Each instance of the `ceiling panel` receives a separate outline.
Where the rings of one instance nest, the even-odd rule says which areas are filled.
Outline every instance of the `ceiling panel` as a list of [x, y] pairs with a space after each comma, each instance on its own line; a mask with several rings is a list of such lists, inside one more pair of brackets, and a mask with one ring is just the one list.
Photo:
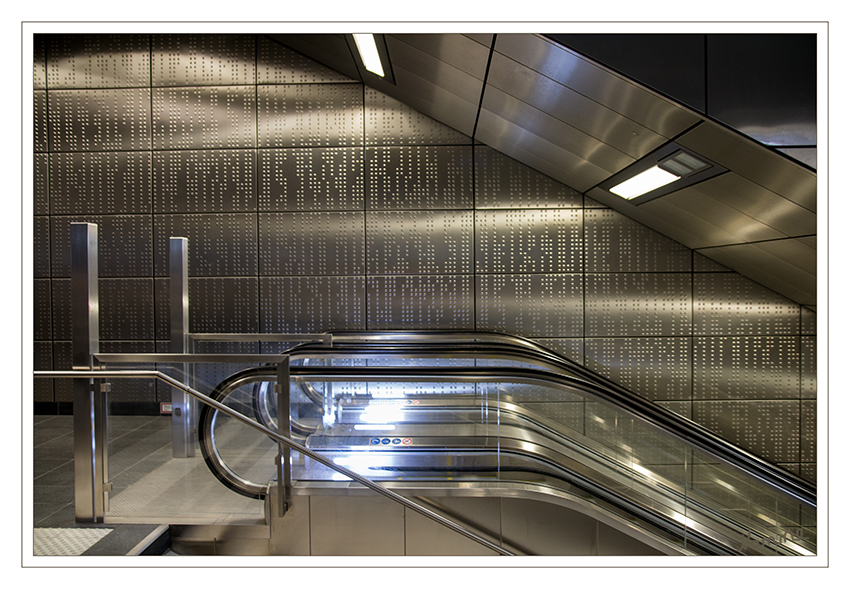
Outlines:
[[481, 81], [485, 79], [489, 54], [489, 48], [463, 35], [449, 34], [406, 34], [404, 35], [387, 35], [386, 39], [393, 63], [402, 58], [396, 51], [402, 51], [404, 47], [414, 48], [446, 64], [471, 75]]

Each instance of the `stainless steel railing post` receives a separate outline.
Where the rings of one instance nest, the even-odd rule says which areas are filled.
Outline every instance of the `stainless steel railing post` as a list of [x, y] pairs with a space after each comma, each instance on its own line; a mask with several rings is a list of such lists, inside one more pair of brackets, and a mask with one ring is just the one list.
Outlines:
[[[185, 354], [189, 352], [189, 304], [188, 281], [188, 239], [181, 237], [170, 237], [169, 270], [170, 282], [169, 287], [170, 309], [170, 353]], [[176, 458], [186, 458], [195, 456], [194, 437], [194, 428], [195, 418], [193, 408], [195, 404], [191, 396], [173, 387], [171, 391], [172, 415], [172, 456]], [[180, 380], [189, 385], [187, 364], [182, 364]]]
[[[276, 373], [277, 381], [275, 388], [277, 395], [278, 434], [282, 437], [289, 439], [291, 435], [290, 412], [290, 381], [289, 356], [287, 355], [278, 363]], [[279, 516], [283, 516], [287, 511], [290, 499], [291, 489], [291, 448], [279, 441], [278, 446], [278, 476]]]

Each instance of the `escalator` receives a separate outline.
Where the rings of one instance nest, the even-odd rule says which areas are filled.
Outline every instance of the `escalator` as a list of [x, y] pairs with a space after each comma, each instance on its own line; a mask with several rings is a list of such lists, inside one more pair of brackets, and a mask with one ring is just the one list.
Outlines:
[[[576, 506], [596, 515], [630, 521], [644, 534], [688, 547], [693, 554], [750, 555], [811, 555], [816, 553], [816, 490], [811, 484], [727, 442], [707, 430], [636, 395], [530, 340], [502, 334], [438, 332], [333, 333], [333, 346], [307, 344], [290, 349], [290, 437], [343, 466], [374, 481], [398, 489], [443, 489], [489, 496], [509, 494]], [[213, 408], [205, 405], [200, 416], [199, 439], [206, 464], [220, 481], [235, 492], [262, 500], [276, 474], [277, 442], [245, 428]], [[276, 366], [258, 366], [237, 372], [220, 383], [210, 396], [275, 431], [277, 426]], [[292, 479], [304, 487], [327, 485], [346, 479], [329, 467], [294, 453]]]

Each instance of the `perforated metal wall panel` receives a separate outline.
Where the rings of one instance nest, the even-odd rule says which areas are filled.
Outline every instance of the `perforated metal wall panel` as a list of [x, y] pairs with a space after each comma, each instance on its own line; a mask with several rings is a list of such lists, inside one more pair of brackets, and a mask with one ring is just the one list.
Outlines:
[[666, 400], [691, 400], [691, 337], [648, 338], [636, 337], [632, 338], [589, 338], [585, 340], [586, 367], [653, 401]]
[[324, 277], [310, 276], [304, 277], [260, 278], [260, 325], [262, 333], [315, 333], [333, 330], [366, 330], [365, 295], [365, 280], [361, 277]]
[[[71, 370], [71, 341], [54, 341], [53, 350], [53, 370]], [[68, 379], [56, 379], [54, 382], [54, 402], [73, 402], [72, 381]]]
[[[110, 381], [111, 390], [108, 396], [109, 403], [157, 403], [156, 390], [156, 381], [149, 379], [115, 379]], [[100, 347], [101, 353], [128, 353], [132, 354], [151, 353], [155, 352], [155, 343], [151, 341], [104, 341]], [[141, 370], [152, 370], [156, 368], [154, 364], [132, 364], [134, 365], [108, 366], [110, 368]], [[109, 452], [115, 452], [115, 448], [111, 448]]]
[[533, 209], [520, 210], [477, 211], [475, 217], [475, 251], [476, 271], [484, 273], [563, 273], [580, 272], [582, 268], [582, 237], [583, 231], [582, 210], [561, 210]]
[[302, 54], [264, 36], [257, 35], [257, 84], [295, 84], [318, 83], [332, 83], [336, 82], [349, 83], [353, 80], [336, 71], [308, 58]]
[[259, 148], [302, 147], [363, 146], [363, 101], [362, 86], [358, 84], [292, 84], [290, 85], [260, 86], [256, 88], [258, 100], [258, 130]]
[[403, 104], [399, 101], [379, 91], [366, 87], [364, 91], [366, 140], [366, 145], [378, 146], [421, 145], [472, 145], [471, 138]]
[[729, 440], [770, 461], [794, 463], [799, 461], [800, 443], [800, 401], [705, 401], [694, 403], [694, 420]]
[[672, 336], [691, 335], [691, 276], [687, 274], [656, 273], [652, 274], [586, 274], [585, 310], [585, 336], [592, 337], [645, 336]]
[[259, 215], [259, 242], [260, 274], [265, 275], [348, 275], [364, 273], [364, 212], [299, 212], [295, 213], [264, 213]]
[[99, 153], [63, 153], [50, 155], [50, 213], [56, 215], [88, 214], [101, 215], [130, 214], [149, 214], [151, 209], [151, 172], [149, 152], [103, 152]]
[[45, 89], [47, 84], [46, 63], [46, 56], [47, 36], [40, 34], [33, 34], [33, 89]]
[[813, 400], [805, 400], [801, 402], [801, 447], [800, 462], [817, 462], [817, 401]]
[[258, 311], [258, 279], [254, 277], [242, 278], [189, 278], [189, 299], [193, 305], [189, 320], [189, 330], [193, 333], [255, 333], [259, 330]]
[[[216, 385], [229, 376], [238, 371], [247, 368], [252, 365], [245, 363], [205, 363], [196, 365], [192, 374], [192, 378], [195, 388], [201, 392], [208, 394], [214, 389]], [[258, 342], [206, 342], [198, 341], [194, 343], [194, 348], [197, 353], [217, 354], [255, 354], [259, 352]], [[170, 390], [167, 394], [160, 388], [159, 395], [162, 401], [170, 401]]]
[[147, 87], [97, 90], [58, 90], [50, 92], [49, 108], [50, 130], [50, 151], [129, 151], [151, 149], [151, 128], [149, 123], [151, 114], [151, 91]]
[[369, 274], [467, 274], [472, 271], [473, 211], [376, 211], [367, 213], [366, 222], [367, 269]]
[[255, 36], [234, 34], [178, 34], [176, 35], [153, 35], [151, 47], [151, 78], [153, 86], [194, 86], [254, 84], [256, 79], [255, 70]]
[[257, 121], [255, 90], [252, 86], [219, 86], [215, 87], [195, 87], [164, 89], [153, 89], [152, 110], [152, 143], [154, 149], [233, 149], [254, 147], [256, 143]]
[[699, 335], [745, 335], [798, 334], [800, 327], [800, 306], [744, 277], [733, 273], [707, 273], [694, 275], [694, 334]]
[[147, 215], [115, 215], [75, 217], [51, 216], [51, 256], [53, 277], [70, 277], [70, 226], [72, 222], [89, 222], [98, 224], [98, 276], [103, 277], [151, 276], [152, 267], [151, 244], [151, 217]]
[[150, 85], [150, 45], [149, 36], [145, 34], [132, 35], [121, 35], [84, 34], [80, 35], [50, 35], [48, 45], [47, 83], [50, 89], [90, 88], [143, 87]]
[[[53, 344], [49, 341], [35, 341], [33, 349], [33, 370], [53, 370], [53, 357], [52, 350]], [[33, 397], [33, 401], [37, 403], [42, 402], [54, 402], [54, 384], [52, 379], [34, 379]]]
[[805, 307], [801, 307], [801, 335], [817, 335], [817, 313]]
[[577, 191], [548, 177], [489, 147], [477, 144], [474, 148], [475, 207], [479, 209], [486, 208], [580, 208], [582, 204], [582, 195]]
[[34, 154], [33, 203], [34, 215], [45, 215], [49, 214], [48, 170], [48, 154]]
[[473, 202], [472, 177], [472, 148], [449, 146], [416, 146], [410, 147], [366, 148], [367, 208], [372, 209], [427, 209], [472, 208]]
[[50, 278], [50, 218], [46, 217], [35, 217], [33, 225], [33, 265], [34, 278]]
[[583, 279], [581, 274], [529, 275], [476, 275], [476, 326], [477, 330], [502, 332], [529, 337], [581, 337], [583, 333], [582, 298]]
[[800, 374], [801, 382], [801, 397], [813, 399], [817, 397], [817, 338], [814, 336], [803, 336], [801, 339], [800, 358], [801, 370]]
[[691, 250], [611, 209], [585, 210], [584, 218], [585, 226], [584, 236], [587, 254], [587, 263], [586, 267], [588, 272], [689, 272], [691, 268]]
[[693, 262], [694, 272], [729, 272], [731, 270], [698, 252], [693, 251]]
[[52, 327], [53, 304], [52, 297], [52, 285], [50, 280], [42, 280], [36, 279], [33, 283], [33, 310], [34, 314], [33, 333], [34, 340], [49, 340], [53, 338]]
[[534, 338], [536, 342], [557, 353], [583, 366], [585, 357], [584, 350], [585, 340], [582, 338]]
[[231, 214], [155, 215], [154, 222], [155, 271], [157, 276], [166, 276], [168, 271], [169, 237], [187, 237], [189, 242], [189, 276], [244, 276], [257, 274], [257, 219], [255, 214]]
[[154, 295], [152, 278], [118, 279], [104, 279], [99, 280], [100, 323], [99, 328], [101, 340], [154, 340]]
[[790, 336], [766, 336], [762, 337], [694, 337], [694, 399], [769, 399], [800, 398], [800, 361], [799, 338]]
[[367, 309], [367, 329], [379, 330], [384, 329], [440, 329], [471, 330], [474, 325], [472, 310], [473, 284], [472, 276], [464, 275], [448, 276], [376, 276], [367, 278], [366, 289], [368, 305]]
[[266, 150], [259, 150], [259, 209], [264, 211], [327, 210], [364, 210], [363, 148], [297, 148]]
[[152, 173], [154, 213], [199, 213], [248, 212], [257, 210], [256, 185], [256, 152], [252, 150], [192, 150], [188, 151], [176, 151], [154, 152]]
[[34, 110], [33, 114], [34, 120], [33, 136], [34, 152], [47, 152], [49, 147], [48, 140], [48, 120], [47, 95], [47, 91], [34, 91], [33, 95], [34, 101]]

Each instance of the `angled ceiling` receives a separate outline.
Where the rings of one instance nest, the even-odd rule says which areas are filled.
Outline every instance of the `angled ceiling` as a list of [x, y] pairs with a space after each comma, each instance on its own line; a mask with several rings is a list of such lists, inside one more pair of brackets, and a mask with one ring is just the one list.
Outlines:
[[[816, 174], [812, 170], [538, 34], [389, 34], [383, 36], [391, 68], [391, 79], [382, 79], [360, 68], [344, 35], [271, 35], [275, 40], [399, 100], [422, 113], [545, 174], [797, 302], [810, 307], [816, 306], [816, 244], [817, 222]], [[727, 170], [719, 175], [641, 203], [624, 200], [598, 185], [672, 141]]]

